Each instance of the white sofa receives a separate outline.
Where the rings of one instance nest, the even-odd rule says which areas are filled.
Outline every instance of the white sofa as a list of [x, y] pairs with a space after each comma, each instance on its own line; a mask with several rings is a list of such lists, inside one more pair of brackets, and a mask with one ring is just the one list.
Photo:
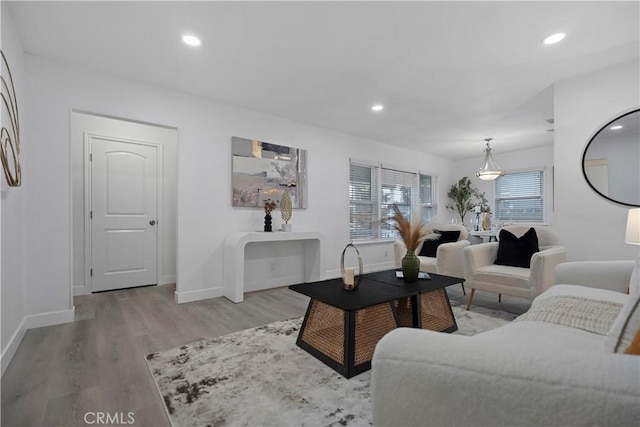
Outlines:
[[[452, 231], [460, 231], [460, 234], [456, 242], [444, 243], [437, 247], [436, 257], [417, 256], [420, 260], [420, 271], [464, 278], [464, 248], [470, 245], [468, 238], [468, 231], [464, 226], [455, 224], [445, 224], [429, 223], [427, 231], [428, 234], [434, 234], [433, 230]], [[406, 253], [406, 247], [401, 239], [394, 242], [394, 255], [396, 268], [401, 268], [402, 259]], [[422, 242], [415, 251], [416, 255], [419, 255], [423, 242]]]
[[[558, 283], [536, 298], [534, 303], [556, 295], [570, 295], [625, 304], [607, 336], [559, 324], [535, 321], [512, 322], [502, 327], [470, 337], [408, 328], [397, 329], [384, 336], [376, 348], [372, 363], [373, 420], [374, 426], [489, 426], [508, 425], [571, 426], [575, 425], [616, 426], [640, 425], [640, 356], [611, 353], [606, 348], [617, 342], [611, 334], [617, 327], [628, 326], [626, 332], [640, 328], [639, 302], [640, 286], [639, 261], [620, 261], [569, 263], [560, 264], [555, 272]], [[624, 311], [635, 310], [631, 322], [623, 317]], [[631, 295], [625, 293], [630, 285]]]

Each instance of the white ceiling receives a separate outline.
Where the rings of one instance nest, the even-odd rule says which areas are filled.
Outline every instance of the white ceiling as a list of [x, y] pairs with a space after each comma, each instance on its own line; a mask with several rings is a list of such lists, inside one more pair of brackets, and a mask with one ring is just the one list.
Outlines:
[[[503, 2], [69, 2], [11, 2], [10, 11], [27, 52], [96, 69], [111, 74], [176, 89], [210, 99], [452, 159], [482, 156], [485, 137], [492, 137], [496, 153], [553, 143], [553, 134], [546, 120], [553, 117], [553, 82], [639, 57], [639, 2]], [[556, 46], [541, 45], [541, 38], [558, 31], [567, 32], [567, 38]], [[188, 31], [203, 39], [199, 48], [187, 48], [179, 38]], [[372, 113], [370, 106], [378, 101], [386, 106], [382, 112]]]

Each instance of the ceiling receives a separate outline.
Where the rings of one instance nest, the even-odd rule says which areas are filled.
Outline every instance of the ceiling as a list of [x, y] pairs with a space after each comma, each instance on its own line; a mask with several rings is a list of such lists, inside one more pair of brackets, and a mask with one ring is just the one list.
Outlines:
[[[484, 148], [483, 138], [492, 137], [495, 154], [553, 143], [552, 126], [546, 120], [553, 117], [553, 83], [571, 77], [639, 57], [639, 2], [556, 2], [449, 2], [51, 2], [10, 2], [10, 10], [26, 52], [95, 69], [110, 74], [170, 88], [218, 101], [452, 159], [480, 157]], [[552, 46], [542, 45], [541, 38], [559, 31], [567, 32], [566, 40]], [[183, 44], [180, 37], [187, 32], [201, 37], [202, 45], [193, 49]], [[374, 103], [382, 103], [385, 108], [380, 113], [369, 110]]]

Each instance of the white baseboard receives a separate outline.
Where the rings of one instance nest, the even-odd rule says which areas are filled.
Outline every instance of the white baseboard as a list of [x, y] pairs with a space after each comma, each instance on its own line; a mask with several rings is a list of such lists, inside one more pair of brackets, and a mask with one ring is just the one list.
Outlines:
[[26, 323], [27, 317], [25, 317], [20, 324], [14, 333], [7, 345], [5, 349], [3, 349], [1, 357], [1, 375], [4, 375], [5, 371], [16, 352], [19, 345], [23, 338], [26, 333], [27, 329]]
[[49, 312], [30, 315], [26, 317], [26, 321], [27, 329], [31, 329], [36, 328], [61, 324], [73, 322], [75, 314], [75, 307], [70, 308], [72, 309], [53, 312]]
[[24, 318], [14, 333], [6, 347], [2, 352], [1, 359], [1, 375], [4, 375], [5, 371], [16, 352], [18, 347], [25, 335], [27, 330], [30, 329], [73, 322], [75, 313], [75, 306], [72, 309], [53, 312], [42, 313], [33, 315], [29, 315]]
[[206, 299], [219, 297], [223, 296], [223, 287], [217, 287], [215, 288], [210, 288], [201, 290], [181, 292], [175, 291], [174, 295], [174, 299], [176, 303], [186, 303]]

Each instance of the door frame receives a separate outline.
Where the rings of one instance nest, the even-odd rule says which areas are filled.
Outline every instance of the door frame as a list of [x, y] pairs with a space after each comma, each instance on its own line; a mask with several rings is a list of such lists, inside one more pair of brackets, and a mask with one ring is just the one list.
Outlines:
[[84, 270], [85, 288], [88, 294], [93, 292], [93, 286], [91, 272], [92, 264], [92, 225], [90, 217], [91, 207], [91, 189], [92, 183], [90, 154], [91, 156], [91, 148], [90, 143], [92, 138], [100, 138], [107, 139], [127, 144], [149, 146], [155, 146], [157, 155], [156, 182], [156, 229], [157, 236], [156, 241], [156, 286], [161, 284], [163, 276], [164, 230], [164, 144], [153, 142], [135, 140], [91, 133], [83, 132], [84, 170], [83, 176], [84, 186], [84, 256], [85, 263]]

